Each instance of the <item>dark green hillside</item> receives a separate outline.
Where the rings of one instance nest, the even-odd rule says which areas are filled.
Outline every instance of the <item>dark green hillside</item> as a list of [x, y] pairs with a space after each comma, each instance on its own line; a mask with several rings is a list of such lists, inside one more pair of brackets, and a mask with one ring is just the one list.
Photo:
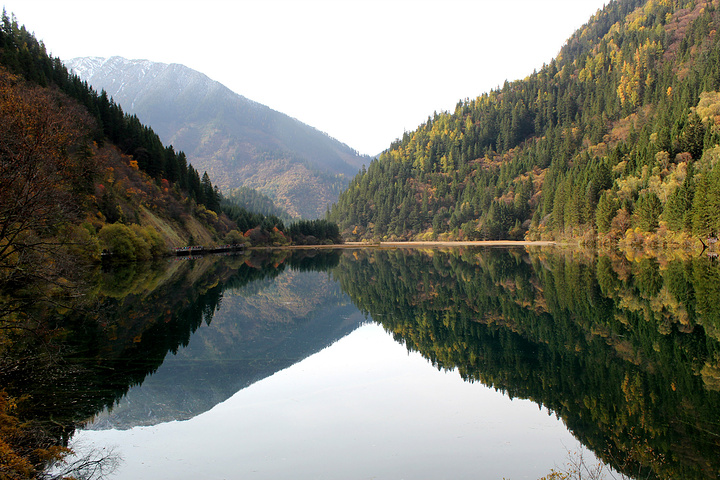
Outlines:
[[183, 152], [175, 152], [172, 146], [165, 147], [153, 130], [140, 122], [136, 116], [126, 114], [104, 91], [99, 93], [91, 88], [77, 76], [71, 75], [59, 60], [47, 54], [43, 43], [37, 41], [34, 36], [3, 12], [2, 25], [0, 29], [0, 62], [9, 72], [23, 77], [31, 84], [59, 90], [74, 99], [87, 109], [95, 124], [90, 138], [99, 144], [109, 142], [119, 147], [122, 153], [131, 155], [140, 170], [157, 180], [165, 179], [179, 187], [198, 203], [205, 204], [210, 210], [219, 211], [219, 197], [213, 186], [208, 184], [188, 162]]
[[706, 237], [720, 230], [719, 172], [715, 167], [720, 150], [720, 47], [716, 33], [720, 23], [717, 1], [623, 0], [610, 2], [571, 37], [555, 59], [539, 71], [476, 98], [459, 102], [454, 112], [435, 114], [414, 132], [408, 132], [354, 179], [332, 210], [330, 218], [340, 223], [346, 238], [402, 238], [500, 239], [582, 237], [588, 240], [682, 242], [690, 235]]

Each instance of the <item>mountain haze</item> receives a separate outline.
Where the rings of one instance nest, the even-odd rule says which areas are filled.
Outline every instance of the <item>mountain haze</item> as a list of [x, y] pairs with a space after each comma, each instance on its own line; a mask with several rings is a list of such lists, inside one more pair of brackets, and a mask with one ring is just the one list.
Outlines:
[[126, 112], [137, 115], [142, 122], [150, 125], [163, 141], [186, 153], [190, 162], [201, 171], [207, 171], [213, 182], [225, 192], [241, 186], [252, 187], [267, 195], [292, 215], [313, 218], [321, 216], [363, 164], [369, 163], [369, 159], [324, 133], [297, 120], [237, 94], [203, 74], [182, 65], [120, 58], [83, 57], [65, 61], [66, 66], [96, 89], [106, 91]]

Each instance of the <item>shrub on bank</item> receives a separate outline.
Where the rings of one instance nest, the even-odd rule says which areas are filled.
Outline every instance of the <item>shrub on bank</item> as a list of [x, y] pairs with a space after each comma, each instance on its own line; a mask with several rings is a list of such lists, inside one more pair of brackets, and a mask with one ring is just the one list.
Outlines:
[[136, 225], [127, 226], [119, 223], [105, 225], [99, 232], [98, 236], [103, 254], [110, 257], [112, 261], [125, 262], [130, 262], [140, 260], [146, 260], [161, 255], [167, 250], [160, 235], [153, 229], [149, 227], [143, 227]]

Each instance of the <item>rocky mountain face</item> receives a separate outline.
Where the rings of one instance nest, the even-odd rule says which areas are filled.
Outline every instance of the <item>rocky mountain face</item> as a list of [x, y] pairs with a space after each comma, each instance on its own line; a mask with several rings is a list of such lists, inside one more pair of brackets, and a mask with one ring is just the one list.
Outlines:
[[241, 186], [252, 187], [267, 195], [293, 216], [315, 218], [324, 214], [327, 205], [335, 202], [351, 176], [371, 160], [324, 133], [297, 120], [237, 94], [203, 74], [182, 65], [120, 58], [83, 57], [65, 61], [66, 66], [97, 90], [105, 90], [127, 113], [134, 114], [157, 133], [163, 141], [186, 153], [191, 164], [199, 171], [207, 171], [213, 182], [225, 192]]

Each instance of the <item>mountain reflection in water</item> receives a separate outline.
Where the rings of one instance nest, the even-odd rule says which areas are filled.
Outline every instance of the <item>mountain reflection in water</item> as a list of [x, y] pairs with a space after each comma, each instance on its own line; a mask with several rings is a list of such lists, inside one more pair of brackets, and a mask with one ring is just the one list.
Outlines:
[[209, 411], [190, 420], [128, 430], [81, 432], [80, 441], [101, 445], [118, 445], [125, 461], [117, 478], [126, 479], [228, 478], [293, 479], [340, 478], [344, 479], [451, 478], [537, 478], [565, 459], [566, 448], [575, 448], [577, 443], [561, 422], [528, 400], [510, 400], [500, 392], [462, 380], [457, 373], [437, 371], [419, 353], [408, 354], [402, 345], [397, 344], [379, 325], [367, 324], [320, 352], [241, 391]]
[[[181, 442], [190, 443], [199, 455], [175, 459], [188, 479], [224, 466], [231, 473], [256, 468], [255, 477], [397, 478], [475, 478], [479, 477], [538, 478], [565, 461], [565, 450], [577, 445], [537, 405], [558, 416], [581, 443], [620, 472], [640, 478], [717, 478], [720, 468], [720, 267], [705, 257], [687, 261], [583, 255], [562, 250], [458, 249], [443, 250], [367, 249], [320, 252], [282, 252], [168, 265], [155, 272], [105, 272], [99, 277], [92, 307], [64, 318], [67, 362], [83, 375], [53, 372], [53, 384], [43, 383], [43, 375], [2, 372], [11, 394], [31, 392], [38, 403], [34, 415], [65, 425], [63, 439], [90, 416], [96, 418], [79, 437], [133, 445], [152, 437], [179, 455]], [[118, 475], [142, 475], [143, 456], [130, 447]], [[527, 403], [527, 398], [547, 423], [521, 412]], [[188, 428], [203, 424], [210, 437]], [[152, 452], [153, 439], [139, 450]], [[507, 405], [504, 414], [491, 405]], [[354, 358], [352, 369], [342, 358]]]
[[140, 385], [132, 389], [110, 412], [104, 410], [87, 429], [115, 428], [124, 429], [139, 425], [152, 425], [162, 422], [188, 419], [206, 411], [251, 384], [291, 365], [331, 344], [359, 326], [365, 319], [326, 273], [312, 272], [284, 271], [275, 278], [257, 282], [247, 288], [223, 290], [221, 304], [204, 325], [195, 331], [187, 346], [166, 357], [162, 365]]

